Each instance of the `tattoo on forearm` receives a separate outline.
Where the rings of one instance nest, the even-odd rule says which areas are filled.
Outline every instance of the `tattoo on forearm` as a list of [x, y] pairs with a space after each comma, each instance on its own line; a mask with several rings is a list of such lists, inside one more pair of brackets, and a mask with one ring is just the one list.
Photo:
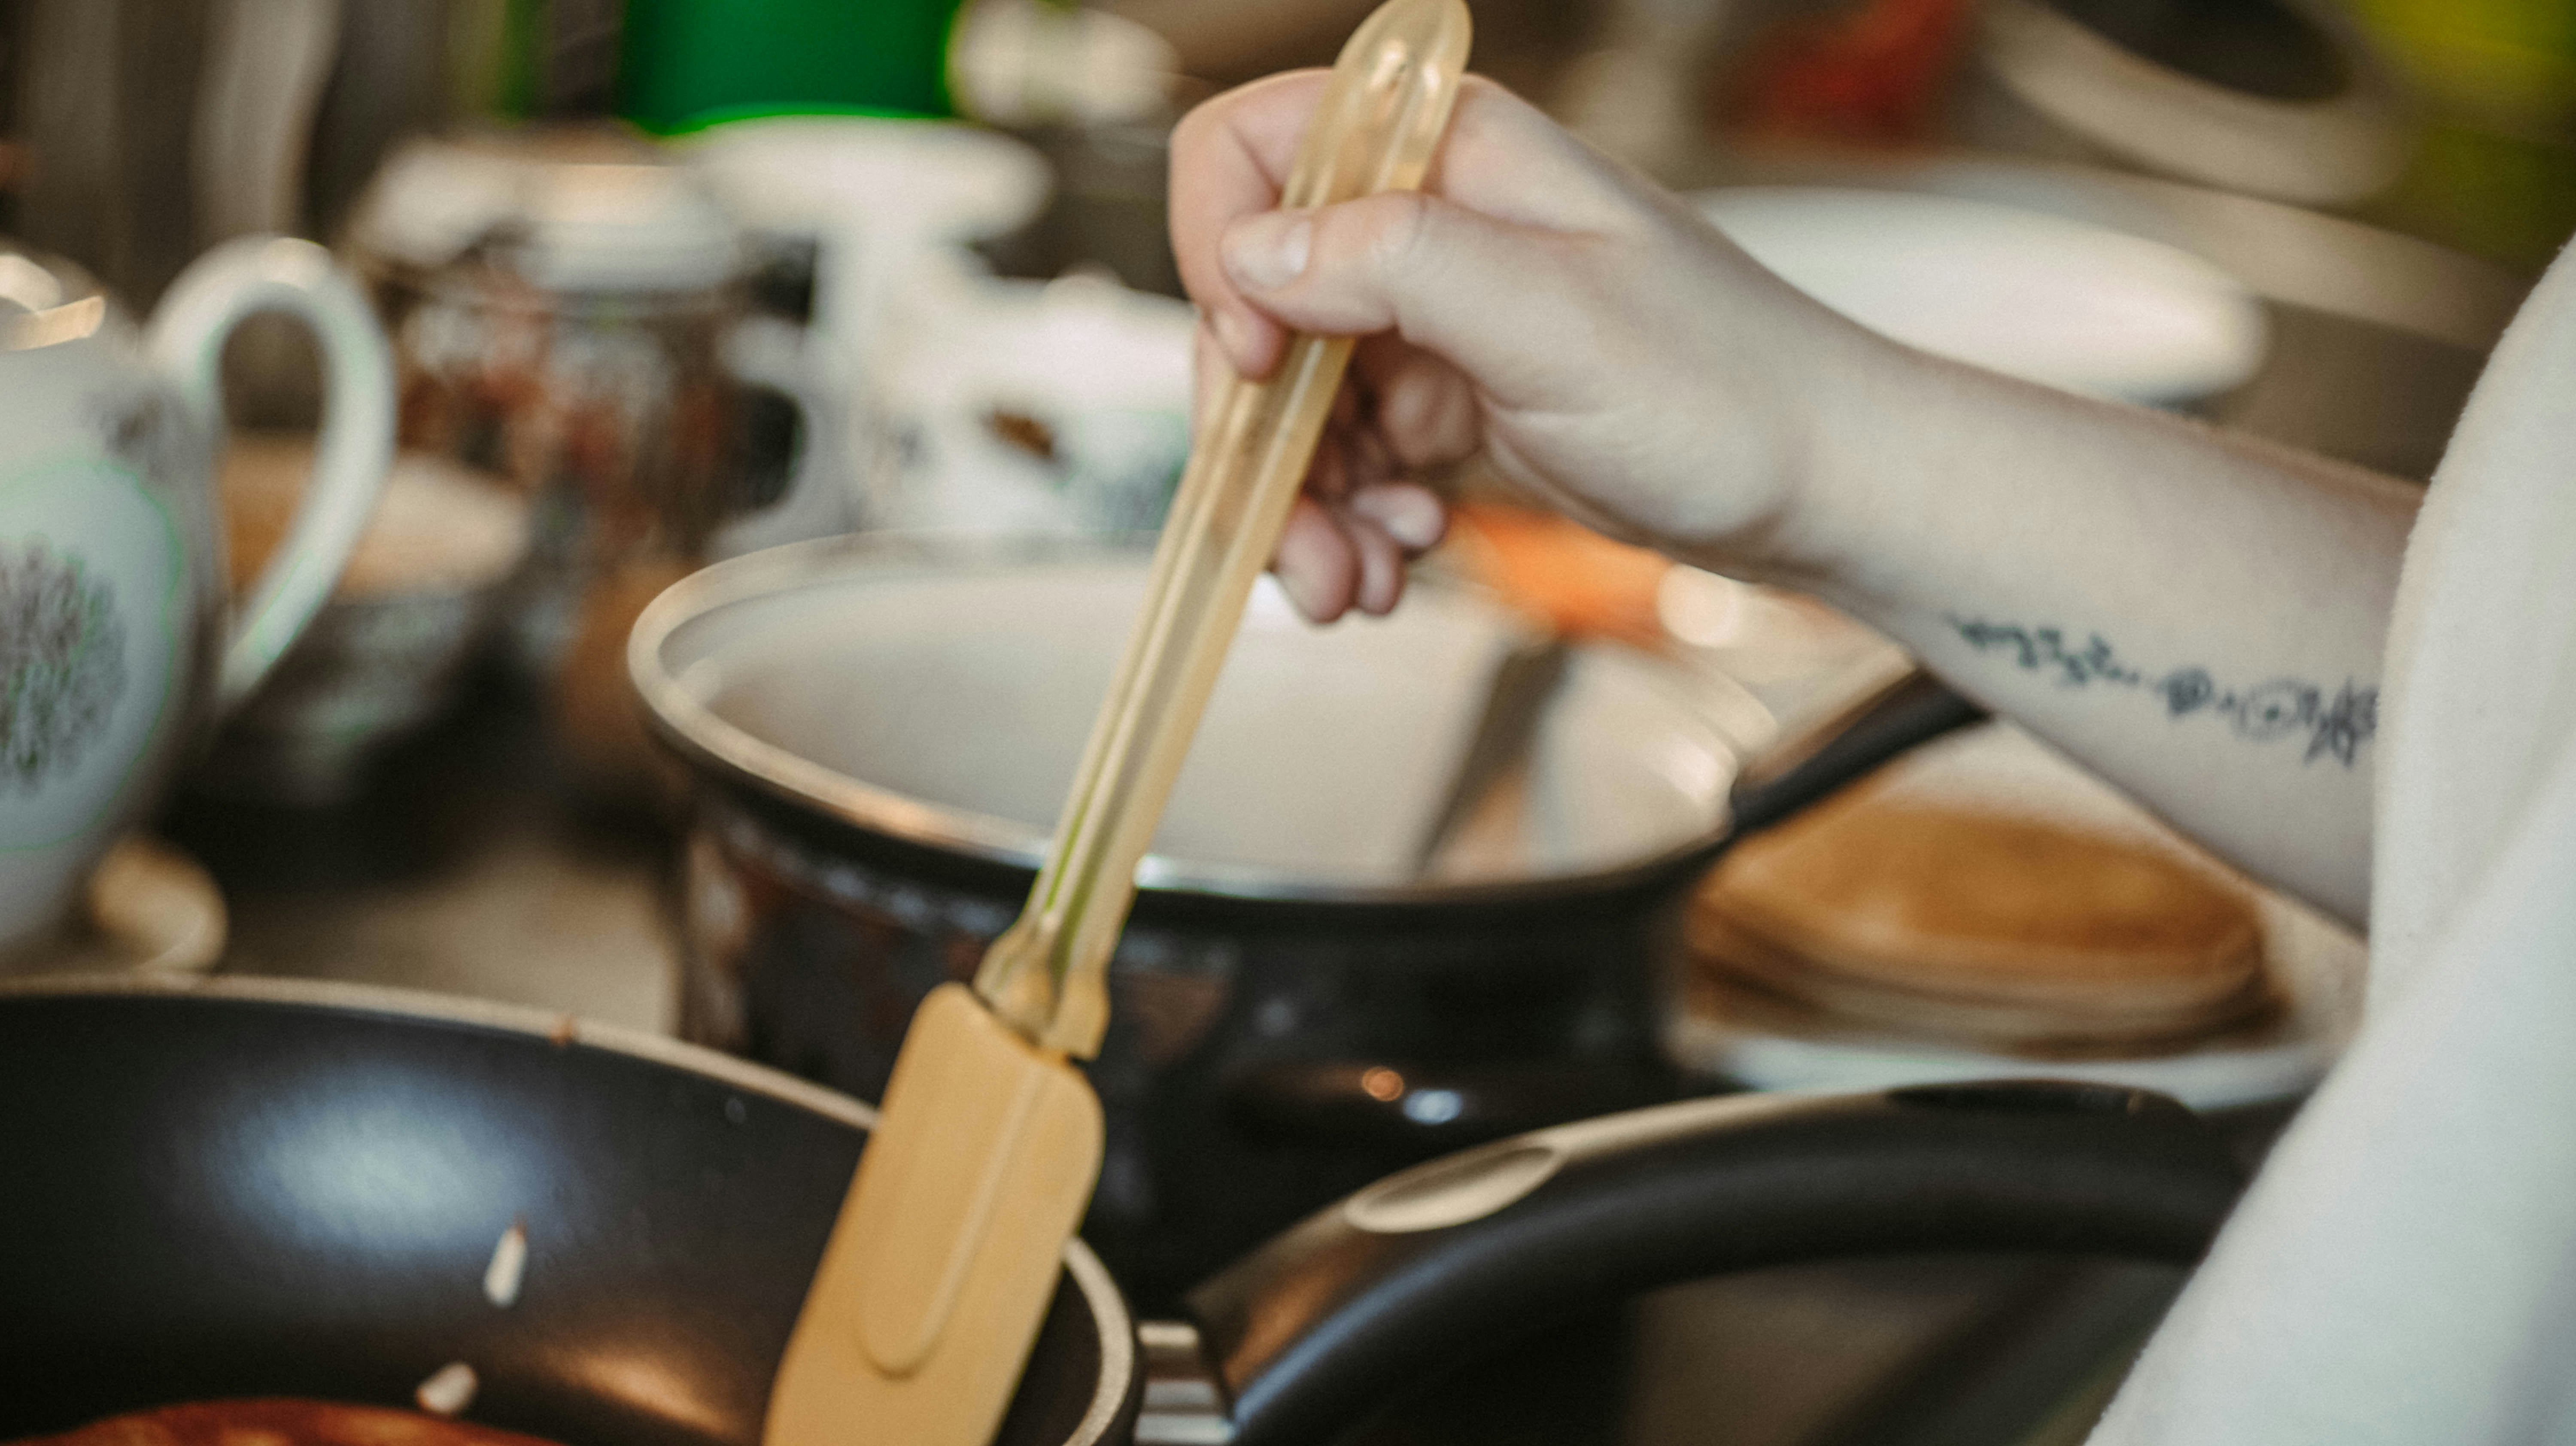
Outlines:
[[2062, 687], [2105, 686], [2139, 691], [2157, 697], [2173, 720], [2204, 713], [2225, 719], [2237, 735], [2252, 742], [2267, 742], [2287, 736], [2305, 735], [2304, 763], [2330, 757], [2348, 768], [2376, 731], [2378, 689], [2348, 679], [2332, 693], [2320, 685], [2289, 678], [2274, 679], [2243, 690], [2221, 686], [2204, 667], [2184, 667], [2156, 675], [2130, 665], [2098, 634], [2089, 634], [2079, 647], [2057, 627], [2032, 627], [1950, 615], [1947, 620], [1960, 637], [1979, 652], [2000, 654], [2024, 671], [2055, 675]]

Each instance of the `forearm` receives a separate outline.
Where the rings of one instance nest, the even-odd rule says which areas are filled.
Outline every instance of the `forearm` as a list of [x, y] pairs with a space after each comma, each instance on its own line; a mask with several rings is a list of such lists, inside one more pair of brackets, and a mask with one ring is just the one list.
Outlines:
[[2401, 482], [2159, 414], [2083, 401], [1893, 349], [1848, 367], [1818, 399], [1796, 523], [1782, 538], [1782, 569], [1896, 637], [1953, 684], [2089, 765], [2222, 855], [2354, 922], [2367, 913], [2372, 754], [2382, 650], [2402, 552], [2420, 492]]
[[1278, 564], [1313, 617], [1394, 599], [1397, 545], [1418, 545], [1357, 503], [1365, 483], [1474, 456], [1579, 518], [1711, 568], [1811, 587], [1892, 633], [1958, 686], [2066, 749], [2225, 855], [2352, 919], [2367, 907], [2372, 744], [2382, 641], [2415, 496], [2404, 485], [2143, 412], [2094, 404], [1927, 358], [1852, 326], [1764, 271], [1685, 206], [1576, 143], [1535, 110], [1487, 84], [1464, 89], [1431, 191], [1290, 214], [1271, 210], [1320, 80], [1290, 76], [1202, 106], [1174, 136], [1174, 246], [1217, 348], [1245, 375], [1266, 374], [1288, 329], [1359, 336], [1357, 393], [1329, 440], [1313, 497], [1302, 548], [1294, 522]]

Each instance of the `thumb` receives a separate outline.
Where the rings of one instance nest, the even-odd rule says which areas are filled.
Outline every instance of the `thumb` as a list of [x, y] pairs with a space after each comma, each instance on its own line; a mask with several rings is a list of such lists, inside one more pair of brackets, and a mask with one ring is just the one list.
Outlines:
[[1274, 211], [1243, 217], [1226, 230], [1220, 252], [1229, 278], [1246, 299], [1292, 330], [1334, 335], [1367, 335], [1391, 330], [1456, 365], [1492, 390], [1527, 360], [1531, 342], [1551, 329], [1551, 314], [1565, 306], [1565, 291], [1548, 283], [1562, 274], [1564, 235], [1503, 222], [1439, 197], [1413, 193], [1388, 193], [1308, 211]]

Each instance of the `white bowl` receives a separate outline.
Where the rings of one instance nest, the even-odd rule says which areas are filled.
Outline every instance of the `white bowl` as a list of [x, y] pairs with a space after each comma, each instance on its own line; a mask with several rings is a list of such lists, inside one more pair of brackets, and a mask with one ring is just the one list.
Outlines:
[[2261, 302], [2236, 278], [2181, 248], [2072, 218], [1948, 195], [1823, 187], [1760, 186], [1710, 190], [1694, 198], [1702, 214], [1757, 261], [1800, 290], [1865, 327], [1927, 352], [2068, 391], [2149, 405], [2180, 405], [2216, 395], [2251, 379], [2264, 360], [2269, 332]]

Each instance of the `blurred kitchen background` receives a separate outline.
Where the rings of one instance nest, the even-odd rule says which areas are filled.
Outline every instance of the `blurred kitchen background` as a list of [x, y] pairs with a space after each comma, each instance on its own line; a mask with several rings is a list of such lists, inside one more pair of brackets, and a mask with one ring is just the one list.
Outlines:
[[[218, 730], [119, 879], [162, 885], [125, 909], [125, 955], [174, 966], [349, 977], [490, 994], [750, 1049], [865, 1093], [878, 1066], [865, 1047], [805, 1041], [745, 977], [754, 885], [683, 726], [637, 709], [625, 648], [648, 602], [698, 567], [775, 545], [851, 533], [1115, 543], [1153, 528], [1186, 451], [1189, 327], [1162, 225], [1167, 132], [1192, 102], [1265, 72], [1328, 61], [1367, 0], [966, 0], [7, 0], [0, 12], [0, 231], [88, 270], [139, 315], [192, 256], [233, 235], [282, 231], [329, 244], [375, 300], [400, 365], [403, 452], [372, 530], [323, 619], [254, 702]], [[1767, 265], [1866, 323], [1928, 348], [2080, 391], [2186, 412], [2422, 479], [2491, 341], [2576, 219], [2576, 6], [2529, 0], [1479, 0], [1476, 63], [1606, 149], [1684, 192]], [[1700, 680], [1726, 767], [1834, 709], [1904, 660], [1813, 603], [1678, 569], [1520, 509], [1470, 468], [1458, 537], [1427, 565], [1496, 599], [1532, 635], [1650, 654]], [[250, 578], [291, 514], [318, 402], [311, 344], [283, 320], [246, 327], [228, 351], [226, 504], [236, 579]], [[1741, 1038], [1666, 1023], [1660, 1053], [1744, 1079]], [[1513, 671], [1476, 666], [1432, 712], [1507, 718]], [[854, 655], [809, 666], [895, 668]]]
[[[1167, 134], [1193, 102], [1275, 69], [1327, 63], [1370, 0], [0, 0], [0, 232], [86, 270], [138, 315], [208, 246], [262, 231], [321, 240], [365, 287], [396, 353], [403, 448], [368, 536], [317, 624], [253, 701], [211, 733], [157, 818], [90, 881], [84, 935], [44, 965], [307, 975], [471, 993], [691, 1037], [870, 1095], [920, 991], [968, 965], [1015, 908], [1187, 447], [1191, 325], [1162, 228]], [[1731, 972], [1708, 862], [1740, 764], [1814, 732], [1907, 667], [1901, 653], [1811, 601], [1672, 566], [1532, 512], [1470, 467], [1459, 524], [1399, 619], [1317, 634], [1259, 602], [1220, 699], [1119, 958], [1118, 1027], [1097, 1072], [1113, 1135], [1091, 1235], [1148, 1297], [1380, 1170], [1510, 1130], [1700, 1089], [1882, 1083], [2025, 1071], [2146, 1083], [2268, 1129], [2333, 1058], [2357, 1009], [2358, 939], [2203, 856], [2074, 766], [2000, 725], [1952, 737], [1901, 764], [1906, 797], [1981, 804], [2151, 854], [2259, 918], [2263, 983], [2185, 1021], [2062, 1005], [2038, 1023], [1837, 1006]], [[2521, 293], [2576, 226], [2576, 4], [2535, 0], [1475, 0], [1476, 66], [1671, 187], [1793, 284], [1901, 340], [2053, 385], [2236, 426], [2421, 480]], [[1959, 1368], [1962, 1330], [2113, 1356], [2160, 1311], [2172, 1277], [1925, 1270], [1740, 1285], [1731, 1346], [1672, 1316], [1695, 1361], [1628, 1409], [1686, 1420], [1721, 1395], [1751, 1441], [1925, 1417], [1921, 1383]], [[225, 512], [238, 581], [277, 545], [302, 481], [318, 404], [312, 345], [284, 321], [245, 328], [226, 355]], [[1798, 1342], [1832, 1342], [1833, 1370], [1781, 1371]], [[1944, 1411], [2024, 1409], [2004, 1385]]]

